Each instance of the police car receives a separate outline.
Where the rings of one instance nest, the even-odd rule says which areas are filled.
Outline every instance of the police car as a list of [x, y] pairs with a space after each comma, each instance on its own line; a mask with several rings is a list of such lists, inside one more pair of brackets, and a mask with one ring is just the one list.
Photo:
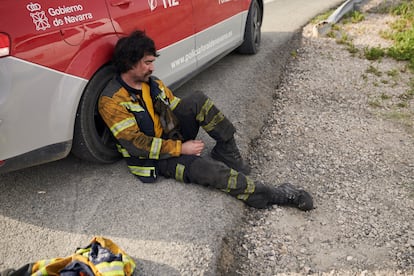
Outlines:
[[247, 54], [255, 54], [260, 46], [263, 0], [103, 0], [62, 0], [8, 1], [0, 4], [0, 173], [19, 169], [64, 158], [71, 152], [81, 159], [104, 163], [114, 162], [119, 156], [114, 147], [112, 137], [97, 113], [97, 100], [105, 84], [113, 75], [110, 59], [116, 41], [136, 29], [144, 30], [155, 42], [160, 55], [156, 62], [156, 70], [154, 74], [172, 88], [177, 87], [216, 60], [234, 50]]

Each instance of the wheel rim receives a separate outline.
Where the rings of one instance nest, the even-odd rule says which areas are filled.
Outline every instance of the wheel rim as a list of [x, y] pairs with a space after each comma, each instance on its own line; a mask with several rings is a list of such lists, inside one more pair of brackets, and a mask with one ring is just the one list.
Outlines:
[[252, 18], [253, 30], [253, 40], [256, 46], [259, 46], [261, 37], [260, 36], [261, 20], [260, 11], [257, 2], [255, 2], [253, 10], [252, 9], [253, 14]]

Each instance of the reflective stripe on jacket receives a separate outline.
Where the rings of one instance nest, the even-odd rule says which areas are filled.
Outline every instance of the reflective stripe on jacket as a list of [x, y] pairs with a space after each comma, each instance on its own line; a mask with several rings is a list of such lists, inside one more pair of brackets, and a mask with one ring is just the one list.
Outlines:
[[42, 260], [27, 264], [17, 270], [12, 270], [11, 275], [32, 276], [50, 276], [59, 275], [63, 276], [70, 275], [101, 276], [131, 276], [134, 272], [136, 265], [133, 259], [114, 243], [109, 239], [97, 236], [93, 238], [87, 247], [79, 249], [72, 255], [67, 257]]
[[173, 110], [181, 100], [174, 96], [170, 90], [159, 80], [151, 80], [152, 84], [152, 89], [148, 83], [143, 83], [141, 92], [127, 86], [119, 76], [112, 79], [105, 89], [99, 101], [99, 113], [119, 143], [118, 150], [126, 160], [130, 171], [144, 182], [154, 182], [157, 177], [157, 160], [162, 159], [179, 156], [181, 152], [181, 141], [162, 138], [163, 133], [159, 117], [154, 111], [153, 102], [153, 97], [158, 97], [164, 100]]

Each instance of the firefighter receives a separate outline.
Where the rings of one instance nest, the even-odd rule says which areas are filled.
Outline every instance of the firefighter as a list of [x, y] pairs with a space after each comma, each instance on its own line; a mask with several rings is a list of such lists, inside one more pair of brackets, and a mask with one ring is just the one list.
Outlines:
[[[116, 44], [113, 56], [113, 64], [117, 72], [116, 76], [108, 83], [99, 100], [99, 113], [116, 139], [118, 149], [124, 158], [131, 172], [143, 182], [152, 183], [160, 176], [172, 178], [185, 183], [193, 183], [205, 186], [212, 186], [223, 191], [255, 208], [265, 208], [274, 204], [293, 206], [305, 211], [313, 209], [313, 199], [309, 193], [288, 183], [277, 186], [269, 185], [253, 180], [247, 176], [251, 170], [248, 165], [242, 158], [234, 138], [235, 129], [233, 125], [203, 92], [195, 92], [181, 99], [173, 95], [172, 91], [159, 80], [152, 76], [155, 61], [158, 56], [153, 40], [142, 31], [134, 31], [130, 36], [121, 38]], [[205, 145], [203, 141], [196, 139], [200, 126], [216, 141], [210, 157], [201, 155]]]

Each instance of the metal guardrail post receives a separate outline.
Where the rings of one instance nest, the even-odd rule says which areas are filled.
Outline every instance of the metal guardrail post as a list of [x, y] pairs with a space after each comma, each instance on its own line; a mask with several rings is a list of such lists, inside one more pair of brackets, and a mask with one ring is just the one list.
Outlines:
[[319, 36], [327, 33], [330, 29], [332, 25], [336, 23], [346, 14], [353, 10], [354, 10], [356, 5], [361, 3], [364, 0], [348, 0], [345, 2], [334, 11], [327, 19], [317, 23], [313, 28], [313, 36]]

